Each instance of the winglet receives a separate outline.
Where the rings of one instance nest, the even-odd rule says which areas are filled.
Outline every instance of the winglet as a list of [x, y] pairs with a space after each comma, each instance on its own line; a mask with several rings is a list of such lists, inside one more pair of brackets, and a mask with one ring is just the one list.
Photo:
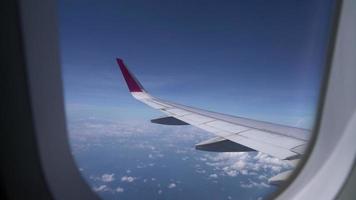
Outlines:
[[129, 89], [131, 93], [132, 92], [143, 92], [144, 90], [144, 89], [137, 79], [134, 76], [127, 68], [124, 63], [122, 59], [118, 58], [116, 59], [122, 73]]

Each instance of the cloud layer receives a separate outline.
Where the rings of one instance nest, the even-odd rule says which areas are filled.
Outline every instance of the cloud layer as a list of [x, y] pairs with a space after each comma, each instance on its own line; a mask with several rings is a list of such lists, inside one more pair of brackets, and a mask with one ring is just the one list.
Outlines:
[[[138, 185], [145, 184], [139, 187], [153, 188], [156, 195], [166, 195], [174, 191], [185, 191], [185, 177], [180, 177], [168, 171], [176, 171], [187, 170], [195, 174], [196, 178], [203, 179], [208, 183], [221, 185], [232, 179], [239, 190], [264, 189], [272, 187], [268, 184], [268, 178], [292, 167], [287, 163], [262, 153], [253, 152], [213, 153], [194, 150], [194, 144], [213, 136], [192, 126], [172, 127], [139, 122], [124, 123], [91, 118], [75, 121], [70, 124], [70, 138], [74, 156], [87, 155], [98, 155], [102, 164], [105, 173], [89, 175], [94, 192], [116, 194], [129, 192]], [[88, 166], [78, 164], [82, 172], [88, 173]], [[107, 167], [116, 165], [109, 164], [118, 159], [118, 166], [114, 168]], [[124, 168], [118, 168], [121, 163], [125, 163]], [[166, 177], [161, 175], [167, 173]], [[116, 168], [122, 171], [113, 170]]]

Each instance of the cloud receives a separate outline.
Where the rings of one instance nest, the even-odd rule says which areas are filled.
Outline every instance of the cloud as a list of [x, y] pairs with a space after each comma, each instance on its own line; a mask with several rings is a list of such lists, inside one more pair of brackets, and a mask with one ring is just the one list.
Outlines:
[[120, 187], [118, 187], [114, 190], [118, 193], [120, 193], [124, 192], [124, 189]]
[[108, 191], [111, 189], [107, 187], [109, 186], [105, 185], [101, 185], [97, 187], [95, 187], [92, 189], [96, 192], [103, 192]]
[[[268, 182], [268, 178], [273, 176], [281, 172], [292, 168], [289, 162], [281, 160], [259, 152], [254, 152], [250, 153], [246, 152], [224, 152], [226, 153], [212, 154], [207, 153], [202, 157], [206, 159], [199, 158], [199, 160], [204, 162], [208, 166], [212, 167], [216, 175], [223, 175], [232, 177], [241, 176], [245, 176], [249, 177], [249, 182], [243, 182], [239, 185], [243, 188], [262, 187], [269, 187]], [[209, 178], [215, 177], [215, 175], [210, 174]], [[196, 172], [199, 173], [197, 169]]]
[[207, 159], [208, 158], [201, 157], [200, 160], [202, 161], [206, 161]]
[[212, 178], [218, 178], [218, 175], [216, 174], [210, 174], [209, 177]]
[[226, 168], [225, 173], [229, 176], [233, 177], [239, 174], [238, 173], [236, 170], [229, 170], [229, 168]]
[[122, 182], [130, 182], [128, 183], [132, 182], [137, 179], [136, 177], [128, 176], [123, 176], [121, 179]]
[[101, 180], [104, 182], [111, 182], [115, 180], [114, 175], [115, 174], [104, 174], [101, 176]]
[[181, 158], [184, 162], [185, 161], [189, 159], [189, 157], [187, 156], [185, 156]]
[[175, 152], [178, 154], [185, 154], [189, 152], [187, 150], [177, 149]]
[[267, 180], [269, 178], [265, 175], [260, 175], [259, 174], [258, 179], [263, 180]]
[[255, 187], [260, 188], [267, 188], [271, 186], [264, 182], [259, 182], [253, 181], [250, 179], [246, 182], [240, 182], [240, 187], [245, 188], [251, 188]]
[[246, 166], [246, 162], [243, 160], [238, 160], [238, 161], [234, 163], [231, 167], [232, 168], [237, 170], [241, 170], [245, 168]]
[[177, 187], [176, 186], [176, 184], [174, 183], [170, 183], [167, 187], [170, 189]]
[[[136, 169], [158, 166], [157, 165], [161, 166], [159, 162], [153, 162], [157, 159], [164, 157], [162, 147], [170, 149], [177, 154], [176, 158], [186, 162], [191, 160], [196, 162], [194, 169], [196, 173], [205, 174], [209, 178], [213, 179], [224, 176], [228, 176], [232, 177], [239, 176], [245, 176], [251, 178], [251, 181], [241, 183], [241, 187], [249, 188], [250, 187], [266, 187], [268, 178], [292, 167], [286, 162], [259, 152], [251, 152], [253, 153], [241, 152], [209, 153], [196, 152], [193, 148], [182, 145], [187, 143], [192, 144], [201, 139], [203, 140], [207, 137], [207, 133], [195, 128], [182, 128], [176, 127], [172, 128], [146, 123], [138, 122], [118, 122], [105, 120], [91, 119], [84, 119], [70, 123], [70, 127], [71, 137], [75, 137], [77, 142], [73, 142], [74, 146], [74, 151], [78, 150], [85, 150], [93, 148], [98, 148], [102, 145], [106, 145], [109, 141], [118, 146], [144, 151], [147, 159], [136, 163]], [[91, 177], [89, 178], [102, 183], [108, 183], [118, 179], [124, 182], [130, 183], [135, 181], [138, 177], [128, 176], [133, 174], [127, 167], [126, 176], [119, 178], [112, 173], [107, 173], [97, 177]], [[95, 188], [95, 190], [101, 191], [110, 190], [105, 184]], [[175, 183], [171, 183], [171, 188], [176, 187]], [[146, 182], [151, 179], [147, 179], [142, 182]], [[152, 177], [151, 181], [156, 180]], [[214, 170], [213, 172], [207, 166]]]
[[[68, 127], [70, 139], [72, 140], [73, 150], [74, 153], [78, 151], [87, 151], [95, 146], [105, 145], [107, 140], [118, 139], [114, 141], [121, 145], [136, 149], [145, 149], [150, 150], [147, 155], [152, 159], [165, 157], [164, 155], [158, 151], [154, 144], [159, 143], [165, 146], [177, 147], [181, 147], [180, 143], [185, 142], [194, 143], [206, 139], [206, 132], [205, 132], [193, 127], [176, 127], [162, 126], [144, 121], [140, 120], [136, 121], [132, 120], [128, 121], [121, 120], [117, 121], [98, 118], [93, 118], [89, 116], [86, 117], [81, 115], [68, 121]], [[187, 153], [187, 151], [181, 148], [176, 153]], [[140, 142], [133, 143], [130, 141], [137, 141], [139, 137]], [[150, 141], [155, 139], [156, 143]]]
[[107, 192], [116, 193], [120, 193], [124, 192], [124, 189], [122, 187], [118, 187], [115, 189], [113, 189], [108, 186], [104, 184], [96, 187], [93, 187], [93, 190], [96, 192]]
[[158, 194], [160, 195], [164, 192], [162, 190], [158, 190]]
[[259, 172], [268, 172], [274, 174], [280, 173], [282, 170], [286, 170], [292, 167], [288, 162], [269, 156], [260, 152], [256, 153], [238, 152], [230, 152], [228, 153], [221, 153], [216, 155], [206, 154], [207, 161], [204, 163], [207, 165], [217, 167], [215, 168], [220, 169], [228, 175], [231, 176], [235, 176], [240, 174], [245, 175], [254, 175], [261, 174]]
[[111, 182], [115, 180], [114, 173], [110, 174], [104, 173], [106, 174], [104, 174], [100, 176], [98, 176], [90, 175], [89, 178], [95, 181], [99, 181], [107, 183]]

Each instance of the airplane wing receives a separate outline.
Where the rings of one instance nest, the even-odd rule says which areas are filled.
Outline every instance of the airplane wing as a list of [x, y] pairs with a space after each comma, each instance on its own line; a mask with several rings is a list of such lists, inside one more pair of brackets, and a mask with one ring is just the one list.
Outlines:
[[122, 59], [117, 58], [117, 62], [120, 68], [129, 89], [133, 97], [145, 104], [166, 114], [168, 116], [151, 120], [154, 123], [170, 125], [185, 125], [189, 124], [216, 135], [216, 137], [200, 143], [196, 145], [197, 149], [210, 151], [229, 152], [234, 151], [238, 152], [245, 151], [259, 151], [281, 159], [290, 160], [298, 159], [304, 152], [308, 138], [309, 130], [250, 119], [212, 112], [163, 100], [152, 96], [146, 91], [125, 65]]

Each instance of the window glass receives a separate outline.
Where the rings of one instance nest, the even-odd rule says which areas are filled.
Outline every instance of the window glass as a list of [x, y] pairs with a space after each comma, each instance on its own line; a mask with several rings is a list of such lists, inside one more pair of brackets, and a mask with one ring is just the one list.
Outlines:
[[280, 187], [271, 182], [271, 178], [286, 171], [293, 170], [300, 157], [294, 158], [290, 161], [282, 160], [265, 153], [257, 152], [210, 152], [195, 149], [195, 144], [217, 136], [212, 133], [193, 126], [174, 126], [155, 124], [149, 121], [165, 115], [131, 97], [115, 59], [122, 58], [132, 72], [150, 94], [163, 99], [206, 110], [296, 128], [308, 134], [302, 138], [307, 141], [310, 137], [315, 122], [319, 93], [325, 69], [325, 59], [334, 7], [333, 0], [248, 1], [129, 1], [59, 0], [60, 41], [67, 123], [72, 154], [83, 177], [91, 188], [104, 199], [265, 199]]

